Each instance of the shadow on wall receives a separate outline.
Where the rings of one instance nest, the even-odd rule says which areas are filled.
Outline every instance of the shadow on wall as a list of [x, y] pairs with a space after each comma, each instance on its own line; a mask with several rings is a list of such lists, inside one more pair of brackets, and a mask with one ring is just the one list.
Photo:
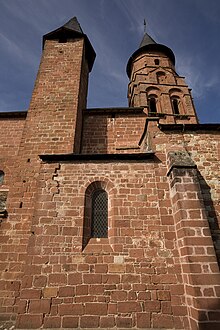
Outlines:
[[209, 306], [209, 310], [207, 310], [199, 311], [199, 316], [198, 320], [199, 322], [195, 329], [202, 330], [219, 330], [220, 328], [220, 321], [219, 317], [220, 315], [219, 304], [213, 304]]
[[202, 194], [206, 215], [208, 220], [214, 246], [216, 254], [219, 267], [220, 269], [220, 230], [219, 226], [218, 219], [213, 202], [210, 186], [207, 183], [204, 178], [198, 170], [198, 177]]

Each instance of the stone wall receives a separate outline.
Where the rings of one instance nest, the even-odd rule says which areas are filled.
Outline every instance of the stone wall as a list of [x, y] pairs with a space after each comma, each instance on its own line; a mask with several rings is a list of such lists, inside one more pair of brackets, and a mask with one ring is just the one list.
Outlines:
[[[182, 131], [166, 131], [151, 120], [148, 124], [148, 131], [145, 138], [149, 149], [155, 152], [153, 158], [126, 160], [90, 160], [48, 161], [32, 158], [26, 159], [27, 155], [2, 161], [1, 165], [4, 170], [8, 168], [1, 189], [8, 192], [6, 205], [7, 217], [2, 218], [1, 229], [1, 319], [13, 320], [16, 316], [18, 328], [57, 327], [122, 327], [126, 328], [160, 327], [185, 329], [212, 326], [212, 330], [218, 328], [219, 273], [216, 256], [219, 252], [219, 183], [218, 176], [219, 148], [219, 135], [217, 131], [204, 130]], [[109, 211], [108, 238], [84, 240], [85, 210], [85, 195], [91, 184], [101, 185], [108, 192], [109, 202]], [[138, 138], [144, 131], [146, 116], [138, 116], [139, 127]], [[133, 137], [129, 140], [128, 135], [125, 142], [133, 144]], [[13, 164], [20, 164], [20, 169], [15, 168]], [[112, 139], [107, 138], [106, 143]]]
[[[220, 141], [219, 126], [198, 125], [190, 92], [183, 78], [177, 77], [173, 67], [164, 54], [149, 54], [149, 63], [142, 56], [135, 62], [134, 69], [143, 69], [142, 73], [133, 73], [129, 90], [130, 104], [138, 107], [110, 109], [86, 109], [88, 72], [91, 68], [94, 56], [88, 39], [80, 30], [79, 25], [74, 31], [75, 20], [67, 27], [62, 27], [45, 36], [43, 54], [28, 113], [24, 115], [0, 115], [1, 139], [0, 171], [5, 175], [0, 184], [0, 267], [1, 271], [0, 290], [0, 321], [11, 321], [20, 329], [47, 328], [127, 328], [206, 329], [219, 330], [220, 310], [219, 306], [220, 284], [218, 261], [220, 250], [220, 234], [219, 225], [220, 201], [219, 175]], [[91, 221], [91, 196], [95, 188], [104, 189], [108, 196], [108, 237], [94, 238], [88, 230]], [[153, 90], [161, 90], [156, 95], [159, 111], [148, 118], [148, 98]], [[181, 116], [173, 114], [171, 99], [174, 92], [179, 93]], [[161, 59], [168, 68], [163, 72], [159, 68], [156, 60]], [[153, 71], [149, 67], [150, 62], [154, 66]]]
[[[45, 327], [53, 327], [57, 324], [61, 327], [137, 327], [174, 327], [187, 328], [187, 320], [183, 285], [177, 248], [169, 194], [169, 188], [166, 176], [161, 177], [162, 172], [167, 172], [151, 160], [143, 162], [103, 162], [48, 164], [43, 165], [38, 186], [38, 197], [28, 252], [30, 265], [26, 265], [25, 274], [22, 281], [17, 326], [23, 328], [31, 324], [39, 328], [43, 322]], [[109, 234], [107, 239], [91, 239], [84, 248], [83, 244], [84, 204], [86, 188], [93, 182], [103, 182], [109, 197]]]
[[82, 153], [137, 153], [141, 152], [139, 143], [143, 133], [147, 116], [140, 107], [137, 114], [137, 109], [128, 108], [122, 111], [116, 108], [114, 109], [103, 109], [101, 114], [89, 109], [84, 112], [83, 136], [82, 141]]
[[4, 114], [2, 113], [0, 117], [0, 131], [1, 151], [0, 158], [7, 158], [12, 157], [17, 155], [19, 148], [23, 131], [23, 129], [25, 122], [26, 114], [16, 117], [16, 116], [12, 117], [5, 113]]

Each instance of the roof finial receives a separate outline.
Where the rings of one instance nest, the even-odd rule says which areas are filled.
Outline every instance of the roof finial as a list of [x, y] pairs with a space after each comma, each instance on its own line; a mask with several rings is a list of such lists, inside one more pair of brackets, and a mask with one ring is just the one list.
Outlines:
[[144, 33], [146, 33], [146, 20], [144, 18]]

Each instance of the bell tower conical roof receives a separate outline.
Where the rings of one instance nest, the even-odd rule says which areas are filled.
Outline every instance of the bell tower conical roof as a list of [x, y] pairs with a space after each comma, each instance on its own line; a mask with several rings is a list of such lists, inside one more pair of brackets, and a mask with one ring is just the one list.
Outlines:
[[141, 48], [147, 45], [152, 44], [156, 44], [156, 43], [153, 39], [152, 37], [151, 37], [145, 32], [142, 40], [140, 44], [139, 48]]
[[171, 61], [174, 66], [175, 64], [175, 56], [172, 50], [166, 46], [161, 44], [156, 43], [152, 37], [150, 36], [145, 32], [142, 40], [139, 47], [132, 55], [129, 59], [127, 65], [127, 69], [126, 69], [128, 77], [130, 78], [131, 74], [132, 63], [137, 56], [143, 53], [150, 52], [156, 52], [165, 54]]
[[43, 48], [46, 40], [51, 40], [63, 38], [69, 39], [68, 38], [72, 39], [77, 38], [83, 38], [85, 41], [85, 49], [86, 57], [88, 61], [89, 69], [89, 71], [91, 71], [96, 55], [96, 54], [86, 34], [84, 34], [82, 29], [76, 17], [73, 17], [67, 22], [62, 26], [48, 33], [43, 36]]

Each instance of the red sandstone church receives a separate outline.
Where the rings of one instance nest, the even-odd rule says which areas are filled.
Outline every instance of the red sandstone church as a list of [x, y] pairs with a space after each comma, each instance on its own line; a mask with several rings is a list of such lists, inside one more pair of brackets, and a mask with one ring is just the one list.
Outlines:
[[43, 36], [43, 54], [28, 112], [14, 112], [0, 113], [1, 137], [0, 162], [0, 261], [1, 269], [0, 292], [0, 319], [5, 329], [14, 326], [21, 329], [56, 328], [115, 328], [146, 329], [150, 328], [220, 330], [220, 278], [218, 262], [220, 253], [219, 213], [220, 209], [219, 159], [220, 155], [220, 124], [199, 124], [189, 88], [184, 79], [175, 72], [175, 57], [171, 49], [164, 45], [156, 43], [149, 35], [145, 33], [140, 46], [128, 60], [127, 73], [130, 80], [128, 88], [128, 107], [87, 109], [86, 104], [88, 79], [95, 57], [95, 52], [88, 38], [83, 32], [75, 17], [63, 26]]

